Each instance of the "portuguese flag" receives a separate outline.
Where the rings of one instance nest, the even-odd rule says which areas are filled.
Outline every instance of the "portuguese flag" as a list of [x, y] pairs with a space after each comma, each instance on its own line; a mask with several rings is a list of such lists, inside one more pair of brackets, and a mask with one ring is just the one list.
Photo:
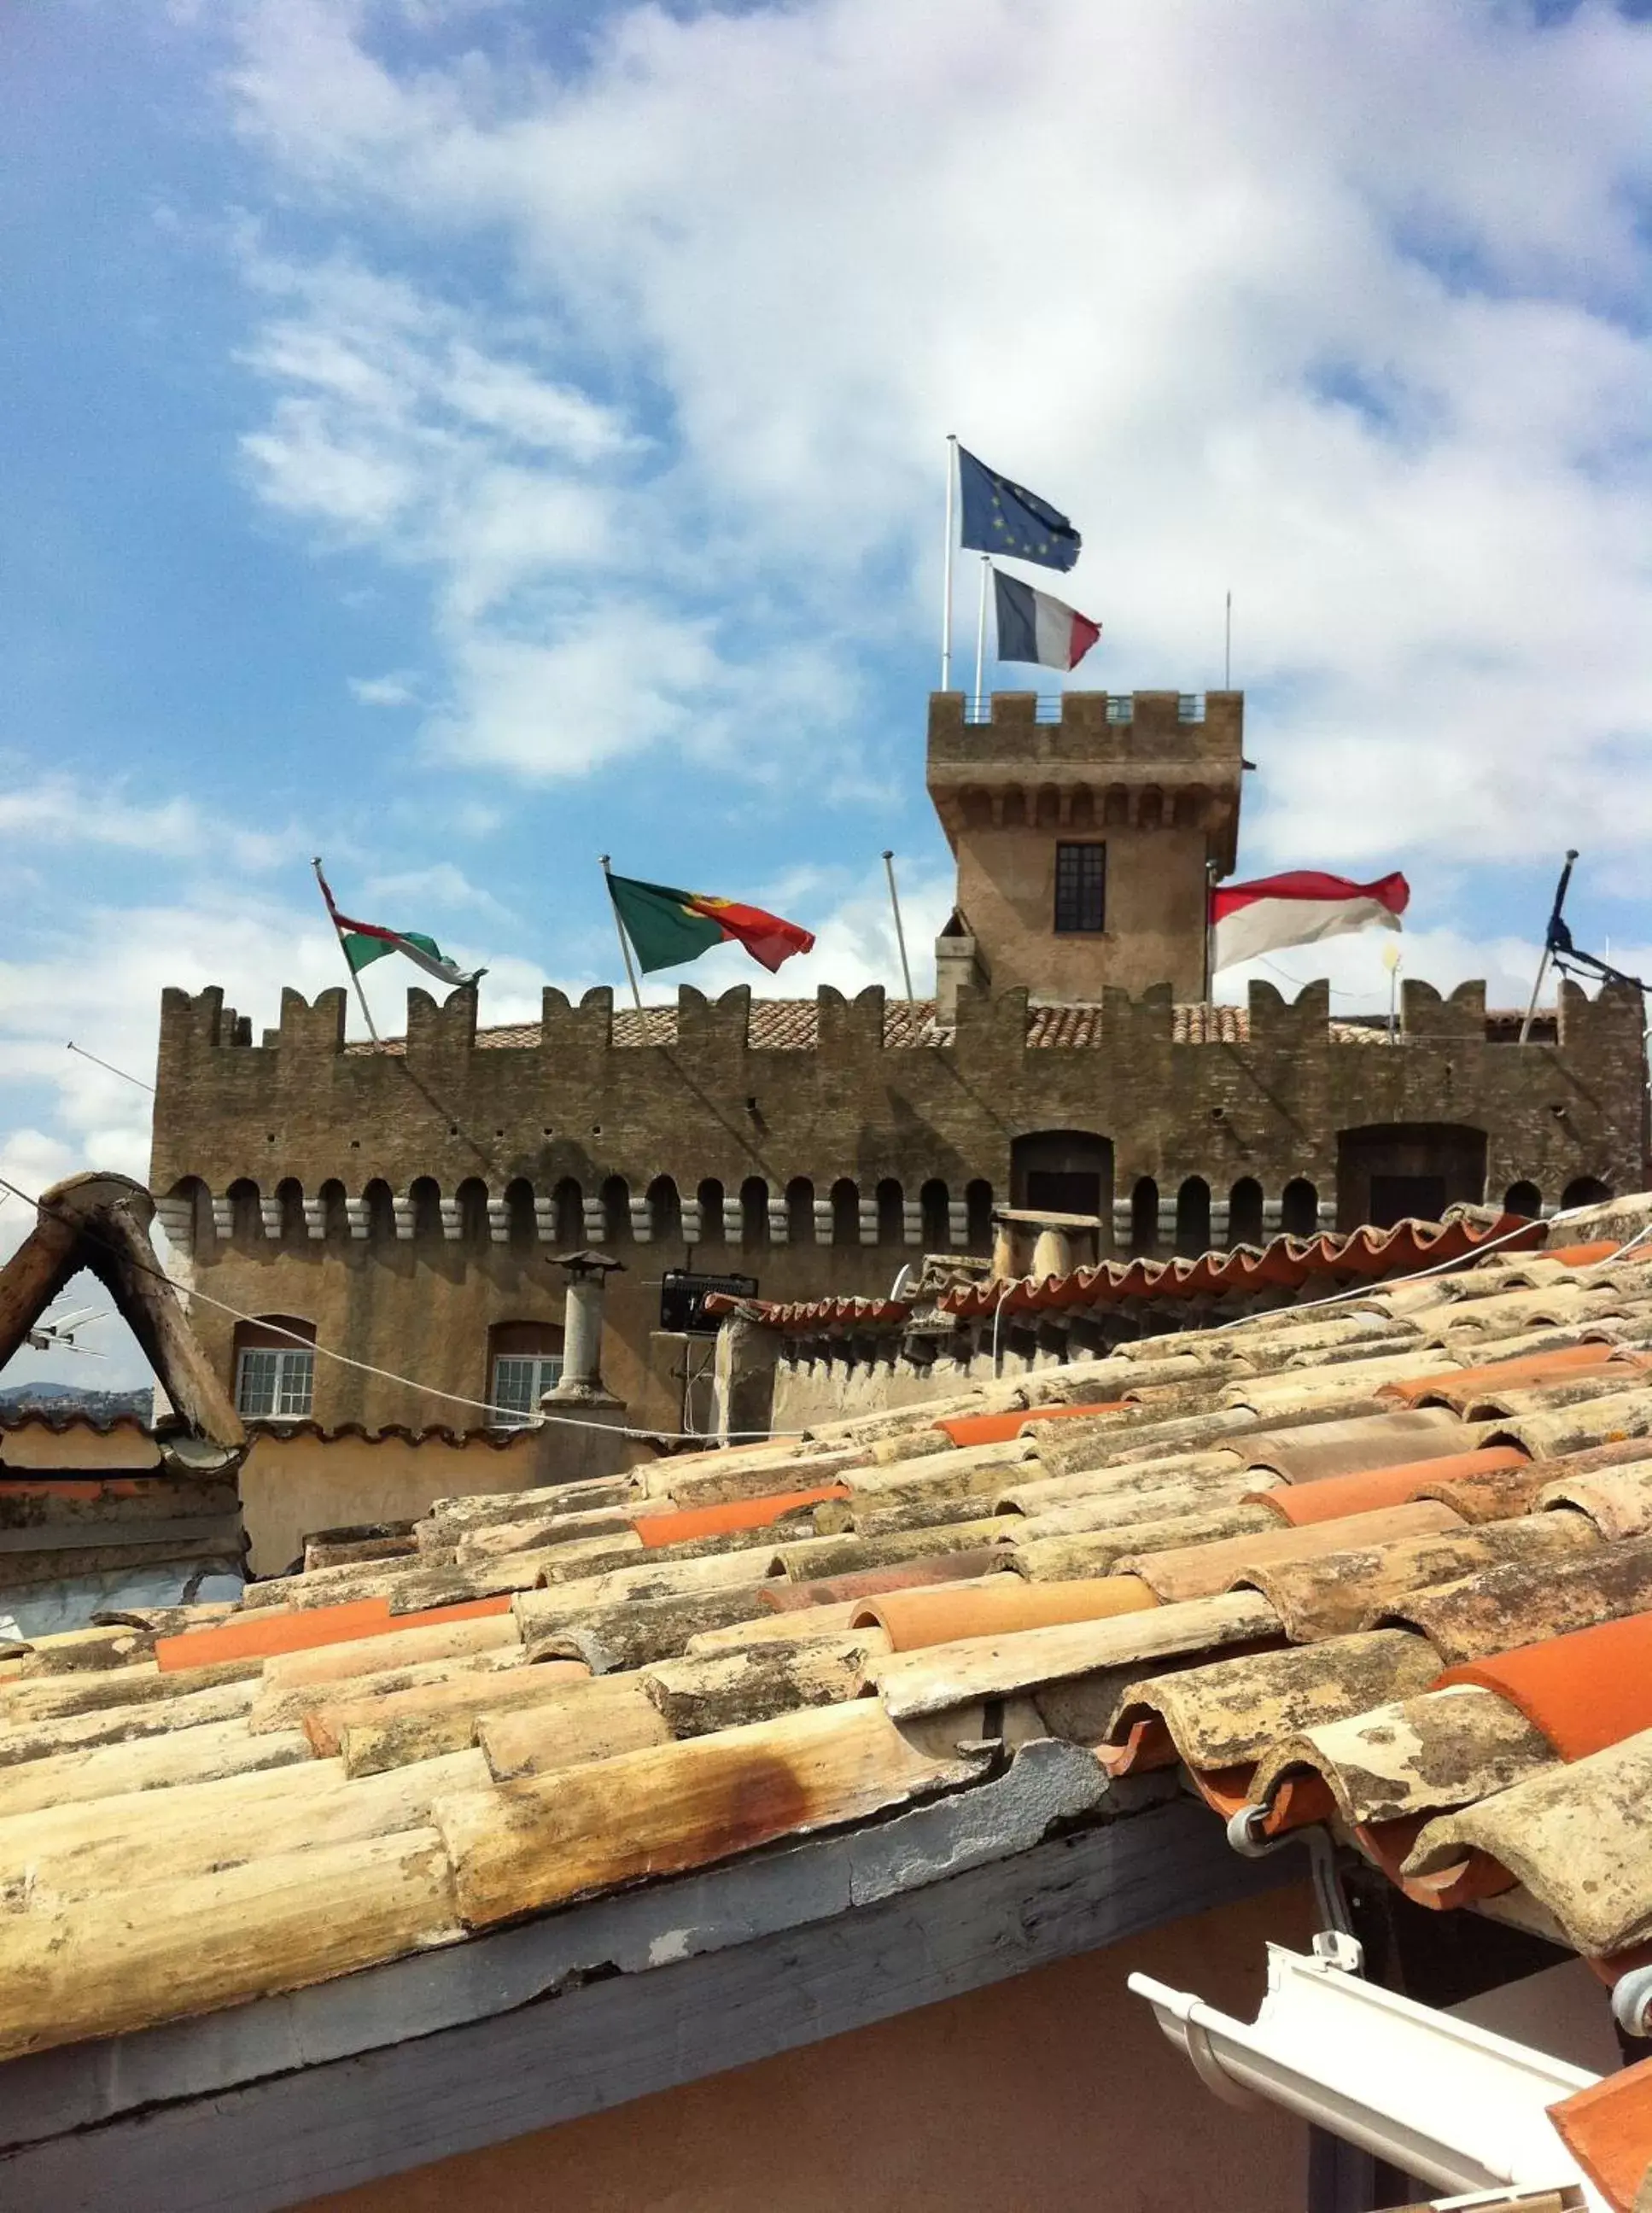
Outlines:
[[466, 973], [444, 954], [435, 940], [424, 933], [390, 929], [351, 919], [339, 912], [318, 861], [314, 865], [318, 881], [349, 966], [357, 975], [375, 960], [399, 952], [434, 978], [454, 987], [474, 984], [487, 971], [481, 969]]
[[772, 973], [793, 954], [809, 952], [815, 942], [812, 934], [800, 926], [757, 907], [720, 898], [607, 874], [607, 881], [615, 909], [643, 972], [648, 972], [688, 962], [722, 942], [740, 942], [752, 957]]

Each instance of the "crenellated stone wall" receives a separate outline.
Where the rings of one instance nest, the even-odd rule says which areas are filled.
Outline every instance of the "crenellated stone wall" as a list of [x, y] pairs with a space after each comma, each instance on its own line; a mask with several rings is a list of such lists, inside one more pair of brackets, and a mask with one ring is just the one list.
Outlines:
[[[1247, 1010], [1178, 1008], [1167, 985], [1080, 1008], [1031, 1004], [1026, 991], [960, 991], [953, 1023], [871, 991], [778, 1003], [682, 988], [675, 1009], [615, 1011], [611, 993], [545, 991], [540, 1024], [478, 1034], [474, 993], [409, 992], [407, 1034], [381, 1051], [344, 1042], [344, 991], [283, 995], [280, 1024], [257, 1043], [216, 991], [164, 995], [151, 1176], [168, 1235], [202, 1289], [241, 1311], [314, 1321], [322, 1344], [466, 1399], [486, 1397], [488, 1331], [498, 1323], [560, 1320], [563, 1282], [550, 1254], [598, 1243], [625, 1264], [610, 1287], [605, 1376], [644, 1424], [698, 1427], [710, 1344], [657, 1336], [660, 1270], [681, 1265], [758, 1276], [765, 1298], [887, 1291], [904, 1260], [924, 1250], [987, 1250], [991, 1206], [1017, 1202], [1015, 1142], [1038, 1132], [1089, 1132], [1108, 1160], [1103, 1203], [1117, 1249], [1164, 1251], [1337, 1224], [1338, 1208], [1436, 1149], [1452, 1162], [1484, 1157], [1484, 1189], [1448, 1194], [1494, 1200], [1525, 1183], [1551, 1209], [1587, 1180], [1624, 1190], [1643, 1181], [1644, 1069], [1638, 997], [1610, 989], [1592, 1002], [1569, 984], [1543, 1041], [1518, 1046], [1472, 984], [1448, 996], [1406, 982], [1398, 1039], [1332, 1021], [1323, 984], [1288, 1002], [1270, 985], [1252, 985]], [[483, 1416], [320, 1362], [318, 1420], [463, 1425]], [[233, 1320], [198, 1307], [204, 1337], [229, 1373]], [[1356, 1177], [1345, 1133], [1365, 1145]]]

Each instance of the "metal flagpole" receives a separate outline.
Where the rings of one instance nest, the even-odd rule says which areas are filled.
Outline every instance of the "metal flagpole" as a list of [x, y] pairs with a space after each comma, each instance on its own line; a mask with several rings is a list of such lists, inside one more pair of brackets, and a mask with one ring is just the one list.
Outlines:
[[1543, 951], [1530, 999], [1522, 1023], [1518, 1041], [1522, 1046], [1527, 1042], [1534, 1021], [1539, 995], [1545, 981], [1552, 954], [1556, 924], [1559, 920], [1573, 866], [1578, 856], [1577, 849], [1568, 849], [1556, 893]]
[[1204, 936], [1205, 976], [1204, 1002], [1213, 1018], [1215, 962], [1214, 897], [1219, 864], [1214, 861], [1206, 861], [1206, 908]]
[[953, 574], [954, 543], [954, 487], [957, 477], [957, 439], [955, 434], [948, 434], [948, 468], [945, 503], [945, 549], [943, 575], [943, 614], [940, 689], [944, 692], [951, 688]]
[[342, 929], [322, 872], [321, 857], [314, 857], [313, 864], [320, 892], [337, 936], [341, 954], [344, 959], [372, 1040], [377, 1046], [382, 1043], [364, 992], [359, 973], [350, 960]]
[[1224, 690], [1231, 690], [1232, 592], [1229, 588], [1226, 594], [1225, 615], [1224, 655]]
[[984, 652], [989, 579], [991, 567], [990, 556], [984, 552], [981, 556], [981, 568], [978, 618], [978, 631], [975, 667], [975, 710], [978, 715], [983, 694]]
[[636, 1007], [640, 1015], [643, 1009], [637, 977], [634, 967], [631, 952], [617, 902], [613, 895], [611, 878], [610, 857], [605, 854], [599, 857], [610, 900], [625, 968]]
[[908, 1004], [912, 1007], [915, 1003], [901, 913], [893, 863], [893, 849], [885, 849], [881, 856], [885, 862], [901, 966]]

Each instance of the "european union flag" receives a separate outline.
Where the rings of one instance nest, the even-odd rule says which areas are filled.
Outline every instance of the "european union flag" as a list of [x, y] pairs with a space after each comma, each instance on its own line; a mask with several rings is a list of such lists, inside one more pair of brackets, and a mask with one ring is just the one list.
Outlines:
[[962, 512], [962, 547], [1015, 558], [1062, 570], [1070, 570], [1078, 559], [1082, 540], [1068, 518], [1032, 492], [995, 472], [960, 446], [958, 450]]

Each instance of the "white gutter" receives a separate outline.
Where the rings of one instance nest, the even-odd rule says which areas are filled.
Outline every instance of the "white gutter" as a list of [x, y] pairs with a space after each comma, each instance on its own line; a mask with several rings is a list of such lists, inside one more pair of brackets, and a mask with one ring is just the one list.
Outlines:
[[1275, 2102], [1443, 2191], [1469, 2192], [1503, 2186], [1535, 2191], [1571, 2188], [1585, 2205], [1606, 2212], [1606, 2201], [1589, 2185], [1547, 2117], [1546, 2108], [1600, 2079], [1580, 2069], [1373, 1985], [1351, 1971], [1358, 1951], [1347, 1938], [1319, 1938], [1312, 1958], [1269, 1944], [1268, 1990], [1253, 2025], [1233, 2020], [1199, 1999], [1140, 1974], [1131, 1975], [1128, 1987], [1149, 2001], [1167, 2036], [1185, 2051], [1205, 2085], [1230, 2105]]

